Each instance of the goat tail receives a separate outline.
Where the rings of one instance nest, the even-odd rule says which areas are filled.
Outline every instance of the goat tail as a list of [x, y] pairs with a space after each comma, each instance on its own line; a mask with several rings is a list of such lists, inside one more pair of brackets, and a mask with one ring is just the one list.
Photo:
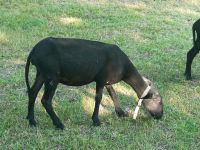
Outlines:
[[25, 80], [27, 88], [27, 89], [28, 94], [30, 90], [29, 77], [28, 79], [29, 74], [30, 60], [30, 54], [27, 59], [26, 65], [25, 68]]
[[196, 41], [195, 40], [195, 29], [193, 25], [192, 29], [193, 35], [193, 44], [194, 46]]

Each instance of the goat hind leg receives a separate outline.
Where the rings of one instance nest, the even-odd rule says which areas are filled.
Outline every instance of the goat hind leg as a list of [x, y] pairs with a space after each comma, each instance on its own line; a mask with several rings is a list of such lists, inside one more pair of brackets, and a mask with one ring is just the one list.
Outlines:
[[44, 94], [41, 101], [46, 110], [47, 114], [48, 113], [52, 120], [54, 125], [55, 125], [57, 129], [64, 129], [64, 125], [62, 124], [60, 120], [57, 116], [53, 109], [52, 104], [52, 99], [53, 97], [58, 84], [58, 82], [53, 80], [50, 80], [45, 82], [45, 87]]
[[35, 126], [36, 124], [36, 122], [34, 118], [34, 106], [37, 95], [42, 86], [44, 82], [43, 77], [38, 73], [37, 72], [35, 81], [34, 83], [30, 90], [31, 91], [28, 91], [29, 100], [28, 105], [28, 114], [26, 118], [29, 120], [29, 124], [32, 126]]

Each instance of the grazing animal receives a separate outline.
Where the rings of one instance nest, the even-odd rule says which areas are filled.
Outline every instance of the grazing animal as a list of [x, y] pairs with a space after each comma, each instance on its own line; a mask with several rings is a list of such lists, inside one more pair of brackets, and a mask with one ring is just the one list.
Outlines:
[[[140, 99], [143, 94], [143, 105], [150, 113], [154, 118], [159, 119], [163, 116], [163, 105], [161, 97], [156, 89], [152, 88], [144, 95], [144, 91], [148, 86], [148, 82], [140, 75], [127, 56], [122, 52], [118, 46], [99, 42], [80, 39], [60, 38], [54, 38], [50, 37], [42, 40], [34, 46], [27, 59], [25, 70], [25, 77], [29, 98], [27, 119], [29, 120], [29, 124], [35, 126], [36, 122], [34, 118], [34, 105], [37, 95], [43, 84], [44, 84], [44, 94], [41, 101], [44, 107], [51, 118], [56, 128], [63, 129], [64, 127], [60, 120], [54, 111], [52, 105], [52, 99], [58, 84], [60, 83], [71, 86], [79, 86], [88, 84], [92, 82], [96, 82], [96, 87], [95, 106], [92, 118], [94, 126], [100, 126], [100, 121], [98, 116], [99, 112], [99, 108], [102, 97], [103, 89], [105, 86], [114, 104], [116, 113], [120, 117], [127, 116], [127, 113], [122, 110], [120, 106], [115, 92], [112, 85], [120, 81], [123, 81], [130, 85], [135, 91]], [[31, 63], [36, 66], [37, 73], [36, 74], [36, 78], [32, 87], [30, 87], [28, 78], [30, 62]]]
[[[198, 20], [194, 23], [192, 28], [193, 36], [193, 46], [187, 54], [187, 59], [185, 72], [185, 76], [186, 80], [190, 80], [191, 78], [191, 68], [192, 62], [194, 58], [200, 50], [200, 19]], [[196, 32], [196, 37], [195, 35]]]

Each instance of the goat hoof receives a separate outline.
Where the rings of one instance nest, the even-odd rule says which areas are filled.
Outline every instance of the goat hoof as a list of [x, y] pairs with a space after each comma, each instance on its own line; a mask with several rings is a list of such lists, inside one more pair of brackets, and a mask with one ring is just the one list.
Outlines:
[[32, 126], [36, 126], [37, 123], [36, 122], [34, 119], [30, 119], [33, 117], [27, 116], [26, 119], [29, 120], [29, 125]]
[[36, 126], [36, 124], [37, 124], [35, 120], [29, 120], [29, 125], [32, 126]]
[[99, 119], [93, 119], [93, 126], [100, 126], [101, 123], [100, 123]]
[[191, 80], [192, 79], [190, 75], [185, 75], [185, 80]]
[[100, 126], [101, 123], [99, 122], [93, 122], [93, 126], [98, 127], [96, 126]]
[[128, 117], [128, 112], [126, 111], [121, 110], [123, 109], [116, 109], [116, 114], [117, 112], [118, 117]]
[[184, 73], [185, 79], [186, 80], [191, 80], [191, 74], [186, 72]]
[[61, 123], [56, 125], [56, 129], [63, 130], [64, 129], [64, 125]]
[[128, 117], [128, 112], [124, 112], [124, 111], [120, 113], [117, 113], [118, 117]]

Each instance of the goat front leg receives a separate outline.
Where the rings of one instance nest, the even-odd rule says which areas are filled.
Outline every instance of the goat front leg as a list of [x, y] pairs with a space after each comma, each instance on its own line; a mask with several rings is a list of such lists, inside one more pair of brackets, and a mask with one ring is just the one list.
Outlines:
[[106, 85], [106, 88], [113, 102], [115, 107], [115, 111], [119, 117], [127, 117], [128, 115], [128, 113], [123, 111], [121, 107], [120, 106], [118, 98], [114, 89], [112, 86], [113, 85]]

